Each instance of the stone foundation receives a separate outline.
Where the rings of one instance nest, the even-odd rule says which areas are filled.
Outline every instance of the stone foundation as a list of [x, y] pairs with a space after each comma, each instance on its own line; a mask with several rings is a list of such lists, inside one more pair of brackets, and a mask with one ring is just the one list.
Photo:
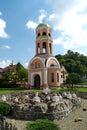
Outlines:
[[25, 106], [18, 105], [20, 106], [14, 106], [13, 104], [12, 109], [12, 113], [14, 117], [14, 118], [18, 119], [29, 120], [33, 121], [31, 120], [41, 119], [45, 119], [54, 120], [63, 118], [69, 115], [72, 111], [81, 106], [81, 103], [71, 103], [73, 102], [66, 100], [61, 101], [63, 102], [58, 103], [54, 104], [56, 103], [51, 103], [50, 105], [43, 103], [41, 103], [29, 106], [31, 105], [29, 104], [30, 105], [26, 104]]

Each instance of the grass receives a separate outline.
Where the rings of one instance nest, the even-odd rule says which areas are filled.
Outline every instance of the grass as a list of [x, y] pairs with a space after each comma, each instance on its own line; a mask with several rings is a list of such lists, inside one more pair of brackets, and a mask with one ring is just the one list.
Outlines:
[[20, 88], [22, 87], [18, 88], [0, 88], [0, 94], [6, 94], [14, 92], [19, 92], [25, 90], [25, 88]]
[[87, 81], [80, 83], [82, 85], [87, 85]]
[[[73, 89], [71, 88], [63, 87], [65, 88], [55, 88], [51, 89], [51, 92], [56, 92], [69, 91], [82, 92], [87, 92], [87, 87], [75, 87], [75, 85]], [[27, 89], [23, 88], [25, 87], [21, 87], [19, 88], [0, 88], [0, 94], [6, 94], [15, 92], [19, 92]], [[39, 92], [39, 93], [43, 91], [41, 90], [33, 90], [31, 91], [38, 92]]]
[[83, 87], [79, 88], [74, 88], [75, 91], [83, 92], [87, 92], [87, 87], [81, 88]]
[[87, 87], [73, 87], [75, 88], [68, 87], [70, 88], [65, 87], [63, 88], [59, 88], [61, 89], [55, 88], [54, 89], [53, 87], [52, 92], [57, 92], [68, 91], [81, 92], [87, 92]]

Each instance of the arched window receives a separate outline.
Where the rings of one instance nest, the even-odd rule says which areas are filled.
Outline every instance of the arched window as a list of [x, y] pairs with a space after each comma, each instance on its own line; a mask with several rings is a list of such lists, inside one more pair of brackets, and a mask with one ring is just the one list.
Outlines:
[[37, 36], [38, 36], [39, 38], [40, 34], [39, 32]]
[[46, 53], [46, 42], [43, 42], [43, 53]]
[[51, 73], [51, 82], [54, 82], [54, 73]]
[[52, 47], [50, 42], [49, 47], [50, 53], [52, 53]]
[[35, 68], [37, 68], [37, 62], [35, 62]]
[[40, 68], [40, 63], [38, 63], [37, 66], [37, 68]]
[[46, 36], [46, 32], [42, 32], [44, 33], [41, 35]]
[[40, 47], [40, 43], [39, 44], [38, 42], [37, 47]]
[[57, 82], [59, 82], [59, 73], [57, 73]]
[[37, 52], [40, 53], [40, 43], [38, 43], [37, 46]]
[[48, 36], [51, 37], [51, 35], [52, 34], [48, 33]]
[[57, 65], [55, 64], [51, 64], [50, 67], [57, 67]]

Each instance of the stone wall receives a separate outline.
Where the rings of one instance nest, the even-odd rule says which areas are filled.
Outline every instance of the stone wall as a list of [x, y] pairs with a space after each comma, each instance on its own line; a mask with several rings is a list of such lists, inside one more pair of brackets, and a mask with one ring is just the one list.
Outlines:
[[62, 102], [55, 103], [53, 102], [48, 104], [42, 103], [37, 104], [30, 107], [31, 106], [27, 104], [26, 106], [20, 106], [22, 105], [16, 106], [13, 105], [12, 107], [12, 111], [14, 118], [19, 119], [31, 120], [42, 119], [46, 119], [46, 118], [50, 120], [60, 119], [65, 117], [68, 116], [69, 112], [70, 113], [77, 108], [81, 106], [81, 102], [80, 102], [76, 99], [75, 99], [72, 101], [65, 99], [67, 100], [60, 101]]
[[19, 130], [17, 128], [10, 123], [6, 122], [5, 118], [1, 115], [0, 116], [0, 130]]
[[77, 96], [83, 98], [83, 99], [87, 99], [87, 92], [77, 92]]
[[[10, 95], [6, 95], [10, 100], [9, 104], [11, 105], [12, 110], [12, 114], [14, 118], [19, 119], [31, 120], [35, 120], [39, 118], [46, 118], [52, 120], [59, 119], [65, 117], [71, 112], [77, 108], [81, 106], [81, 101], [79, 97], [86, 98], [87, 98], [87, 93], [77, 93], [77, 98], [74, 98], [71, 100], [64, 98], [60, 101], [58, 102], [54, 102], [51, 100], [47, 102], [43, 99], [46, 99], [46, 96], [42, 94], [39, 94], [40, 98], [41, 98], [41, 102], [36, 104], [32, 104], [32, 102], [31, 102], [33, 98], [35, 93], [33, 92], [21, 92], [19, 93], [13, 93]], [[20, 104], [20, 102], [16, 104], [13, 101], [13, 100], [17, 95], [21, 100], [22, 101]], [[25, 96], [26, 95], [30, 96], [29, 97], [29, 100], [24, 100]], [[53, 94], [54, 93], [50, 94], [51, 99], [53, 95]]]

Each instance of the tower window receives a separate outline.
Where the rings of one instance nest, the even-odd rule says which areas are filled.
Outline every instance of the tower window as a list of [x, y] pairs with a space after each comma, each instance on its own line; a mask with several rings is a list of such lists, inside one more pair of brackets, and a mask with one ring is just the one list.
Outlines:
[[52, 53], [52, 47], [50, 42], [49, 47], [50, 53]]
[[46, 53], [46, 42], [43, 42], [43, 53]]
[[46, 32], [42, 32], [44, 33], [41, 35], [46, 36]]
[[37, 51], [39, 55], [40, 52], [40, 43], [38, 43], [37, 46]]
[[54, 73], [51, 73], [51, 82], [54, 82]]
[[40, 52], [40, 48], [38, 48], [38, 55]]
[[39, 32], [37, 36], [38, 36], [39, 38], [40, 34]]
[[37, 46], [40, 47], [40, 43], [39, 42]]
[[48, 36], [51, 37], [51, 35], [52, 34], [48, 33]]

